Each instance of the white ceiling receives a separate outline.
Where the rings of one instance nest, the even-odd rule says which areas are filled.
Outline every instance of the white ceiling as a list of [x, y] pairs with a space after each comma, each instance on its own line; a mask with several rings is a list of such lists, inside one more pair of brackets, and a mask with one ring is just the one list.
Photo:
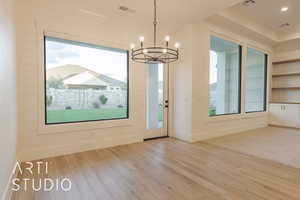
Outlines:
[[[192, 23], [207, 17], [216, 13], [224, 9], [232, 6], [242, 1], [240, 0], [157, 0], [158, 12], [158, 20], [163, 23], [165, 22], [177, 24], [188, 23]], [[76, 1], [76, 5], [73, 0], [66, 0], [70, 1], [70, 5], [75, 6], [79, 9], [83, 9], [93, 14], [105, 17], [120, 16], [126, 16], [131, 17], [135, 20], [146, 20], [152, 23], [153, 13], [153, 0], [92, 0]], [[133, 13], [128, 13], [118, 10], [118, 6], [125, 6], [136, 11]]]
[[[227, 10], [227, 12], [230, 12], [236, 16], [240, 16], [245, 19], [249, 20], [249, 23], [256, 23], [264, 27], [269, 29], [275, 33], [282, 38], [287, 38], [288, 35], [294, 34], [300, 31], [300, 0], [256, 0], [256, 3], [248, 6], [245, 6], [241, 3], [232, 7]], [[286, 12], [281, 12], [281, 7], [288, 6], [290, 9]], [[279, 26], [284, 23], [288, 23], [291, 25], [288, 27], [281, 27]]]

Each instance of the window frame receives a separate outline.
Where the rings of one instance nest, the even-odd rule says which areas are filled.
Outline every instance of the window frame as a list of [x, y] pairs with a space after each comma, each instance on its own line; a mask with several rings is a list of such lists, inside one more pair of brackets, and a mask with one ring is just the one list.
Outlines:
[[[238, 82], [239, 86], [238, 93], [238, 111], [235, 113], [227, 113], [223, 114], [209, 115], [208, 113], [208, 117], [211, 118], [225, 116], [233, 116], [240, 115], [242, 111], [241, 109], [242, 107], [242, 78], [243, 54], [243, 49], [244, 49], [243, 45], [235, 41], [230, 40], [213, 34], [210, 34], [210, 40], [211, 42], [211, 38], [214, 37], [224, 40], [228, 42], [230, 42], [234, 43], [238, 45], [239, 53], [239, 78]], [[208, 90], [208, 99], [210, 96], [210, 90]], [[211, 51], [211, 47], [210, 45], [209, 51]], [[209, 73], [210, 71], [210, 63], [209, 65]], [[209, 103], [209, 98], [208, 101]], [[209, 55], [210, 57], [210, 54]], [[210, 78], [210, 75], [209, 76]]]
[[[98, 122], [105, 121], [126, 120], [130, 119], [130, 105], [129, 101], [130, 89], [130, 77], [129, 79], [130, 74], [129, 70], [130, 66], [129, 55], [129, 50], [127, 50], [119, 48], [104, 46], [87, 42], [78, 41], [71, 39], [67, 39], [49, 35], [45, 34], [43, 34], [43, 72], [44, 70], [43, 79], [43, 84], [44, 108], [44, 125], [49, 126], [53, 125], [57, 125], [81, 123]], [[102, 47], [106, 49], [113, 49], [126, 52], [126, 56], [127, 60], [126, 65], [127, 65], [126, 69], [127, 79], [126, 86], [127, 84], [127, 93], [126, 91], [127, 97], [126, 99], [127, 103], [127, 109], [126, 116], [121, 118], [102, 119], [96, 120], [85, 120], [66, 122], [62, 122], [48, 123], [47, 120], [47, 94], [46, 89], [47, 91], [46, 84], [46, 77], [47, 73], [46, 66], [47, 61], [46, 50], [46, 38], [52, 38], [64, 41], [67, 41], [71, 43], [73, 42], [76, 43], [90, 45], [88, 46]]]
[[[248, 49], [250, 48], [260, 52], [264, 54], [264, 62], [265, 60], [264, 67], [264, 96], [263, 100], [264, 100], [263, 106], [263, 110], [253, 111], [246, 112], [246, 98], [244, 103], [245, 109], [245, 114], [258, 113], [262, 113], [267, 111], [267, 102], [268, 96], [267, 98], [268, 92], [268, 61], [269, 57], [268, 53], [265, 52], [257, 49], [250, 46], [247, 46], [247, 50], [246, 59], [247, 61], [248, 56]], [[247, 62], [245, 64], [246, 69], [245, 71], [247, 74]], [[247, 84], [247, 81], [245, 77], [245, 84]], [[246, 87], [245, 89], [245, 99], [246, 97]]]

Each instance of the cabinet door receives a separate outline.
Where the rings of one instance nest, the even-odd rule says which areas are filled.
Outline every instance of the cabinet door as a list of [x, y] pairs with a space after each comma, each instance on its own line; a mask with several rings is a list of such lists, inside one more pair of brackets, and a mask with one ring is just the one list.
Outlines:
[[285, 104], [284, 106], [283, 104], [284, 116], [284, 125], [287, 126], [295, 127], [299, 127], [299, 105], [293, 104]]
[[269, 123], [275, 125], [284, 125], [284, 121], [283, 106], [282, 104], [270, 104], [269, 109]]

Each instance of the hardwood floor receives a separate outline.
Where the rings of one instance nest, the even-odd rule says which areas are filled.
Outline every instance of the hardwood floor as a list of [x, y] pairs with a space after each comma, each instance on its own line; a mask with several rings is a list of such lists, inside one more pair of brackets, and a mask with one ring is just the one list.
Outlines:
[[87, 200], [91, 199], [116, 200], [155, 200], [159, 199], [178, 200], [197, 200], [204, 199], [211, 200], [231, 199], [252, 200], [261, 199], [280, 200], [300, 199], [300, 169], [295, 168], [268, 160], [261, 159], [256, 157], [232, 151], [222, 147], [207, 143], [188, 144], [174, 139], [160, 139], [137, 144], [128, 145], [86, 152], [42, 160], [49, 162], [48, 175], [44, 172], [39, 175], [24, 172], [20, 179], [27, 177], [36, 179], [48, 177], [53, 179], [67, 177], [72, 181], [72, 189], [68, 192], [56, 191], [54, 190], [47, 192], [29, 190], [25, 192], [21, 190], [13, 194], [13, 199], [27, 200], [32, 199], [43, 200], [54, 199]]
[[240, 133], [212, 139], [205, 142], [230, 149], [234, 151], [239, 152], [261, 158], [270, 160], [298, 168], [300, 168], [300, 147], [299, 143], [300, 139], [300, 130], [298, 129], [285, 128], [271, 127], [266, 127]]

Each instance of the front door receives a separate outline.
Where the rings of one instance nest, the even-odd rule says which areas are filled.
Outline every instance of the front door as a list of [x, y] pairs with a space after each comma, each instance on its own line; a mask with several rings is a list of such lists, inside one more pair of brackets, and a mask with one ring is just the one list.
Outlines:
[[168, 127], [167, 129], [168, 121], [168, 66], [161, 64], [150, 64], [147, 68], [147, 98], [146, 127], [147, 130], [144, 138], [147, 139], [161, 137], [168, 135]]

